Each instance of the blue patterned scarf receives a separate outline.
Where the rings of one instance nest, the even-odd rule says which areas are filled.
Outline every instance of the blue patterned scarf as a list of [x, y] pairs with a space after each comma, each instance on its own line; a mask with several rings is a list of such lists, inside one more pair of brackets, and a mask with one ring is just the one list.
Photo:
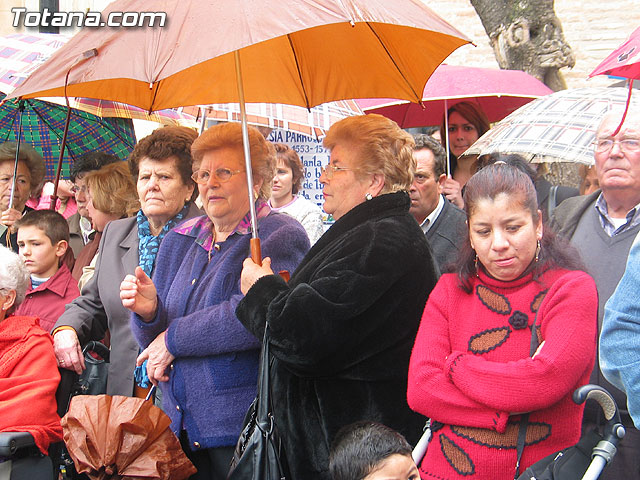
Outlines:
[[190, 205], [188, 202], [179, 213], [168, 221], [157, 236], [151, 234], [149, 222], [145, 214], [140, 209], [137, 213], [137, 220], [139, 244], [139, 264], [146, 274], [151, 278], [155, 263], [156, 257], [158, 252], [159, 246], [165, 235], [172, 229], [186, 216]]
[[[154, 268], [159, 246], [165, 235], [177, 225], [186, 215], [189, 209], [190, 203], [187, 203], [179, 213], [168, 221], [157, 236], [152, 235], [148, 219], [141, 209], [137, 213], [137, 220], [139, 244], [139, 265], [150, 278]], [[149, 388], [150, 382], [147, 375], [146, 364], [146, 360], [143, 365], [135, 367], [134, 374], [134, 379], [137, 384], [144, 388]]]

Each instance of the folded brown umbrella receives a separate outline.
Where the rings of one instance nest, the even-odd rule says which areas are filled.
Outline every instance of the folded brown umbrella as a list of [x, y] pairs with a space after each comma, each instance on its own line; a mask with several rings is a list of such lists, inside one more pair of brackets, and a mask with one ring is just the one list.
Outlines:
[[171, 422], [167, 415], [149, 401], [139, 398], [103, 395], [79, 395], [72, 398], [68, 412], [62, 419], [65, 443], [78, 473], [85, 473], [92, 479], [98, 480], [115, 479], [143, 479], [182, 480], [195, 473], [196, 469], [184, 454], [178, 440], [169, 428]]

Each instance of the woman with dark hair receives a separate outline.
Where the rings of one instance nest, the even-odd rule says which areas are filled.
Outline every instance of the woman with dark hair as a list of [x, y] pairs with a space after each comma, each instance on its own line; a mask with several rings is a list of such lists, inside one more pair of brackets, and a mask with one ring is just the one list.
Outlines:
[[98, 248], [100, 252], [92, 279], [84, 286], [81, 296], [68, 305], [53, 329], [54, 348], [60, 367], [80, 373], [85, 369], [81, 346], [89, 341], [102, 339], [108, 329], [111, 336], [111, 352], [107, 384], [107, 394], [129, 396], [134, 394], [134, 372], [139, 348], [129, 325], [130, 312], [120, 302], [119, 281], [140, 266], [149, 274], [153, 271], [159, 246], [167, 233], [182, 221], [201, 213], [192, 201], [196, 198], [195, 183], [191, 178], [192, 166], [191, 146], [198, 134], [188, 127], [161, 127], [138, 142], [128, 160], [129, 170], [136, 186], [140, 208], [135, 216], [109, 222], [104, 229]]
[[487, 156], [483, 161], [478, 163], [479, 167], [494, 163], [500, 161], [517, 168], [527, 174], [534, 183], [536, 191], [538, 206], [542, 214], [543, 223], [546, 223], [551, 217], [557, 205], [568, 198], [579, 194], [578, 189], [569, 186], [561, 185], [553, 185], [544, 177], [543, 173], [547, 171], [547, 163], [539, 163], [533, 164], [527, 161], [522, 155], [516, 154], [507, 154], [493, 153]]
[[311, 244], [313, 245], [323, 233], [323, 223], [322, 212], [318, 206], [299, 194], [304, 176], [304, 167], [299, 156], [292, 148], [285, 144], [274, 143], [277, 158], [276, 171], [273, 180], [272, 192], [269, 200], [269, 204], [273, 211], [286, 213], [300, 222], [307, 232]]
[[[475, 173], [478, 159], [474, 156], [460, 157], [476, 140], [490, 129], [490, 124], [486, 115], [477, 104], [469, 102], [459, 102], [448, 109], [447, 114], [450, 172], [451, 178], [448, 177], [442, 187], [444, 196], [457, 206], [463, 209], [462, 189], [469, 178]], [[444, 119], [440, 128], [441, 142], [446, 149], [446, 139], [447, 139]]]
[[[511, 479], [518, 463], [518, 439], [520, 431], [527, 436], [520, 460], [521, 471], [545, 456], [576, 443], [580, 436], [583, 407], [574, 403], [571, 398], [573, 391], [588, 381], [595, 357], [597, 295], [594, 280], [580, 269], [575, 251], [543, 226], [533, 183], [525, 172], [499, 161], [478, 171], [467, 183], [464, 196], [469, 232], [456, 272], [443, 275], [428, 299], [413, 350], [409, 369], [408, 400], [413, 409], [438, 423], [420, 469], [423, 478], [454, 479]], [[530, 350], [533, 330], [540, 345], [532, 356]]]

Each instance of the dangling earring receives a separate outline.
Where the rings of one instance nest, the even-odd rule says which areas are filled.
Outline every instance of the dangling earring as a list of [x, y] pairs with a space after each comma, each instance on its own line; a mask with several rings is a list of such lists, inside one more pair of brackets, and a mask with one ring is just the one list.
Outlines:
[[537, 241], [537, 246], [535, 256], [535, 262], [537, 263], [539, 259], [539, 255], [541, 250], [541, 247], [540, 240]]
[[476, 252], [474, 260], [474, 264], [476, 272], [476, 276], [478, 276], [478, 256]]
[[373, 197], [372, 196], [370, 193], [366, 193], [365, 197], [366, 201], [368, 201], [372, 200]]

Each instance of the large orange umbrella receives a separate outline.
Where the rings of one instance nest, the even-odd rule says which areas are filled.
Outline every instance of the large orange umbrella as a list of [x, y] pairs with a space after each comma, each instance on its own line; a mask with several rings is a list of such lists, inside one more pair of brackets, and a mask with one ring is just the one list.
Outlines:
[[[245, 158], [250, 197], [253, 191], [244, 102], [284, 103], [309, 107], [339, 99], [390, 97], [419, 102], [425, 83], [435, 68], [454, 50], [470, 41], [418, 0], [298, 0], [283, 5], [280, 0], [150, 0], [143, 2], [132, 0], [115, 0], [104, 10], [102, 18], [109, 18], [111, 12], [167, 12], [165, 27], [109, 28], [84, 28], [28, 78], [12, 95], [24, 98], [67, 95], [119, 101], [152, 111], [171, 107], [234, 102], [241, 104]], [[254, 245], [258, 244], [254, 200], [250, 199]]]
[[[426, 81], [435, 68], [454, 50], [470, 41], [418, 0], [297, 0], [284, 4], [279, 0], [150, 0], [143, 2], [132, 0], [115, 0], [105, 9], [102, 16], [105, 20], [111, 12], [167, 12], [165, 27], [109, 28], [84, 28], [55, 53], [15, 91], [14, 95], [26, 98], [65, 95], [119, 101], [152, 111], [173, 107], [238, 101], [234, 52], [239, 54], [246, 102], [284, 103], [309, 107], [338, 99], [389, 97], [419, 101]], [[97, 55], [86, 58], [82, 55], [93, 49]], [[68, 77], [66, 93], [64, 86], [67, 73]]]

